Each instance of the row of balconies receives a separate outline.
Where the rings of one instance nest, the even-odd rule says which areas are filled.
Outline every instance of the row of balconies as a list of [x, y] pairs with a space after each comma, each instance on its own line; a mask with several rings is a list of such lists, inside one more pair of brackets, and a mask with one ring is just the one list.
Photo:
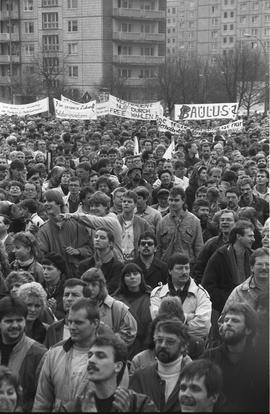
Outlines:
[[156, 42], [164, 42], [165, 40], [165, 34], [163, 33], [145, 33], [137, 32], [139, 33], [133, 32], [114, 32], [113, 35], [113, 40], [117, 40], [133, 42], [143, 42], [147, 41]]
[[[8, 42], [9, 40], [9, 33], [0, 33], [0, 42]], [[21, 40], [19, 38], [19, 33], [11, 33], [11, 40], [13, 41], [17, 41]]]
[[165, 11], [155, 10], [148, 11], [146, 10], [130, 8], [114, 8], [113, 11], [113, 17], [124, 18], [136, 19], [136, 20], [140, 19], [161, 20], [165, 19], [166, 13]]
[[7, 20], [11, 19], [12, 20], [16, 20], [20, 18], [19, 13], [19, 11], [17, 10], [13, 10], [9, 12], [10, 11], [4, 10], [6, 11], [0, 11], [0, 20]]
[[0, 64], [8, 64], [12, 62], [13, 63], [20, 63], [20, 56], [14, 55], [10, 56], [10, 55], [3, 54], [2, 56], [0, 53]]
[[120, 64], [142, 65], [148, 64], [151, 65], [158, 65], [164, 63], [165, 60], [165, 56], [156, 56], [126, 55], [114, 55], [113, 58], [113, 63]]

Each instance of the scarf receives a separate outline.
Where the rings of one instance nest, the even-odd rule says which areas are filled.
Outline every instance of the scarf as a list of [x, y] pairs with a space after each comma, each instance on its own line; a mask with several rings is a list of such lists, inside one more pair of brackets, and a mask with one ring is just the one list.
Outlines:
[[162, 362], [158, 360], [158, 373], [161, 378], [165, 381], [165, 401], [166, 403], [173, 390], [174, 389], [180, 374], [181, 366], [183, 357], [182, 354], [179, 358], [171, 362], [167, 363], [162, 363]]
[[183, 289], [179, 289], [175, 290], [174, 286], [171, 284], [169, 284], [170, 290], [170, 295], [172, 296], [176, 296], [180, 297], [182, 304], [183, 304], [188, 294], [188, 291], [191, 281], [190, 277], [189, 279], [185, 284]]

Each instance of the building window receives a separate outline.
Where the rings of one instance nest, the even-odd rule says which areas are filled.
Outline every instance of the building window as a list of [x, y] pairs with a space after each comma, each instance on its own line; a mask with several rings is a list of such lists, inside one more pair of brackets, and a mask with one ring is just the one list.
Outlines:
[[25, 22], [24, 26], [25, 32], [25, 33], [29, 34], [27, 33], [34, 33], [34, 22]]
[[227, 25], [224, 25], [223, 28], [224, 31], [227, 31]]
[[118, 7], [121, 8], [121, 7], [124, 8], [132, 8], [132, 0], [118, 0]]
[[52, 73], [56, 73], [59, 72], [59, 58], [57, 57], [44, 57], [43, 60], [43, 69]]
[[78, 66], [70, 66], [69, 65], [68, 70], [69, 77], [73, 77], [77, 78], [78, 76]]
[[265, 9], [270, 9], [270, 1], [265, 1], [265, 6], [264, 4]]
[[132, 26], [131, 24], [123, 23], [121, 25], [121, 31], [124, 32], [131, 32], [132, 30]]
[[144, 47], [146, 48], [141, 48], [141, 55], [144, 56], [154, 56], [154, 48], [150, 47]]
[[264, 31], [264, 36], [270, 36], [270, 28], [268, 27], [269, 28], [265, 28]]
[[251, 16], [251, 21], [252, 23], [256, 23], [258, 20], [258, 16], [257, 15], [255, 16]]
[[217, 26], [218, 24], [218, 19], [219, 18], [216, 17], [212, 18], [212, 24], [213, 26]]
[[173, 7], [172, 10], [172, 14], [176, 14], [176, 8]]
[[68, 54], [71, 55], [77, 55], [78, 53], [78, 43], [68, 43]]
[[224, 18], [227, 18], [228, 17], [228, 13], [226, 12], [224, 12]]
[[245, 2], [241, 2], [240, 5], [240, 10], [243, 11], [247, 10], [248, 8], [248, 4], [246, 0]]
[[227, 37], [225, 37], [224, 36], [223, 41], [224, 44], [227, 43]]
[[252, 9], [254, 10], [258, 10], [259, 8], [259, 4], [256, 0], [256, 2], [253, 2], [252, 5]]
[[58, 27], [58, 13], [51, 12], [53, 13], [42, 13], [42, 29], [57, 29]]
[[42, 7], [54, 7], [58, 6], [58, 0], [42, 0]]
[[67, 8], [70, 9], [74, 9], [78, 8], [78, 0], [67, 0]]
[[23, 10], [26, 11], [33, 11], [33, 0], [24, 0], [24, 6]]
[[130, 69], [119, 69], [118, 73], [120, 78], [125, 78], [123, 79], [131, 78], [131, 75], [132, 73]]
[[78, 30], [78, 21], [76, 20], [69, 20], [68, 23], [68, 32], [77, 32]]
[[228, 5], [228, 0], [224, 0], [224, 5]]
[[265, 15], [265, 22], [270, 22], [270, 15]]
[[25, 72], [26, 74], [30, 74], [31, 75], [35, 73], [35, 67], [31, 65], [27, 65], [26, 67], [25, 65]]
[[240, 16], [240, 21], [239, 19], [240, 23], [241, 24], [245, 24], [247, 20], [247, 17], [245, 16]]
[[258, 29], [251, 29], [251, 33], [253, 36], [257, 36], [258, 34]]
[[231, 18], [234, 17], [234, 12], [230, 12], [230, 16]]
[[229, 42], [232, 43], [234, 42], [234, 38], [233, 37], [229, 37]]
[[30, 56], [34, 56], [34, 44], [27, 44], [29, 45], [25, 45], [25, 55], [29, 57]]
[[234, 25], [232, 24], [230, 24], [230, 30], [233, 30], [234, 29]]
[[42, 39], [43, 49], [43, 51], [59, 51], [59, 39], [58, 35], [44, 35]]

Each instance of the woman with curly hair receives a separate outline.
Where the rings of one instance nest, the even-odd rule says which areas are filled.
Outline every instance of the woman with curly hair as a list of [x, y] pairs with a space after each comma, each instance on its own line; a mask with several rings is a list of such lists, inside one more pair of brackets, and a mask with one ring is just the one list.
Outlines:
[[8, 292], [6, 293], [13, 297], [17, 297], [17, 293], [20, 286], [26, 283], [32, 282], [35, 281], [35, 280], [32, 274], [28, 272], [24, 271], [11, 271], [5, 280], [6, 287]]
[[34, 282], [29, 282], [31, 283], [26, 283], [20, 286], [17, 292], [18, 297], [27, 307], [28, 311], [27, 315], [26, 320], [25, 332], [27, 336], [39, 342], [40, 344], [44, 342], [48, 325], [42, 322], [41, 321], [41, 314], [43, 310], [47, 307], [47, 295], [40, 283]]
[[34, 277], [37, 282], [42, 283], [44, 279], [43, 271], [43, 267], [39, 262], [40, 253], [36, 238], [32, 233], [28, 232], [20, 232], [15, 234], [13, 239], [14, 245], [13, 251], [15, 255], [15, 260], [11, 264], [11, 270], [22, 271], [26, 271], [31, 273]]

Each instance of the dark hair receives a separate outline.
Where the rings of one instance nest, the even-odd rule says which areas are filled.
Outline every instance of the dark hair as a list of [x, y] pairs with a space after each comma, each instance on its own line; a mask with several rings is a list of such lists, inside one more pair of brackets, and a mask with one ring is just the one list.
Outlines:
[[18, 203], [18, 207], [24, 208], [28, 210], [31, 214], [33, 214], [37, 212], [37, 202], [35, 200], [31, 199], [24, 199]]
[[182, 265], [190, 263], [190, 261], [189, 256], [178, 253], [174, 253], [173, 255], [169, 257], [168, 262], [168, 269], [171, 270], [173, 269], [176, 264], [178, 264]]
[[125, 264], [121, 272], [121, 279], [119, 288], [116, 290], [115, 295], [125, 295], [129, 293], [130, 292], [126, 284], [125, 279], [126, 274], [133, 272], [137, 272], [141, 274], [140, 292], [145, 293], [150, 293], [152, 289], [146, 283], [144, 277], [143, 272], [140, 266], [133, 262], [132, 262]]
[[3, 217], [3, 221], [5, 225], [10, 225], [11, 224], [11, 220], [10, 219], [7, 215], [3, 214], [0, 214], [0, 217]]
[[166, 314], [169, 317], [175, 317], [177, 318], [184, 323], [185, 319], [184, 310], [183, 312], [182, 302], [179, 296], [165, 296], [161, 301], [160, 306], [158, 310], [158, 315]]
[[14, 235], [13, 241], [14, 245], [16, 242], [20, 243], [25, 246], [31, 248], [31, 255], [36, 259], [40, 259], [41, 255], [38, 243], [36, 238], [33, 234], [28, 231], [24, 232], [19, 232]]
[[[170, 189], [169, 197], [175, 197], [180, 195], [181, 199], [184, 201], [185, 201], [185, 191], [182, 187], [178, 186], [175, 186]], [[183, 210], [186, 210], [187, 208], [184, 202], [183, 207]]]
[[90, 299], [86, 298], [81, 298], [75, 301], [69, 310], [73, 311], [77, 311], [83, 309], [85, 309], [87, 314], [87, 318], [90, 322], [94, 322], [96, 320], [100, 321], [100, 318], [98, 306], [95, 303], [95, 302]]
[[90, 200], [90, 205], [100, 204], [107, 208], [108, 212], [109, 210], [111, 201], [110, 197], [103, 192], [99, 191], [95, 191], [95, 193], [91, 195]]
[[86, 171], [90, 172], [91, 171], [91, 167], [89, 163], [87, 162], [80, 162], [76, 167], [76, 169], [80, 168], [85, 170]]
[[103, 183], [107, 184], [108, 187], [110, 192], [112, 192], [113, 188], [113, 186], [112, 182], [108, 177], [104, 176], [100, 176], [97, 181], [96, 184], [96, 186], [97, 190], [100, 184], [105, 184]]
[[141, 234], [139, 237], [138, 241], [138, 245], [140, 245], [141, 240], [146, 239], [152, 239], [154, 243], [155, 246], [157, 246], [157, 241], [156, 237], [154, 233], [150, 231], [146, 231], [142, 233]]
[[15, 412], [16, 411], [18, 410], [16, 409], [22, 406], [22, 388], [20, 384], [19, 380], [16, 374], [9, 368], [5, 366], [1, 365], [0, 366], [0, 384], [1, 386], [2, 382], [6, 382], [12, 386], [14, 387], [17, 396], [17, 400]]
[[204, 377], [204, 381], [207, 392], [207, 396], [209, 397], [222, 392], [223, 382], [223, 377], [222, 372], [220, 368], [216, 363], [209, 359], [197, 359], [197, 360], [189, 362], [183, 369], [180, 374], [180, 388], [181, 386], [181, 382], [184, 378], [191, 381], [195, 377], [201, 378]]
[[108, 238], [109, 242], [113, 243], [115, 242], [115, 238], [113, 232], [110, 230], [103, 227], [99, 227], [95, 229], [95, 234], [98, 231], [102, 231], [106, 233]]
[[234, 244], [236, 242], [237, 236], [238, 234], [242, 236], [244, 236], [246, 228], [247, 229], [252, 229], [253, 231], [254, 227], [253, 224], [251, 222], [244, 220], [238, 220], [235, 224], [231, 230], [229, 234], [229, 242], [230, 244]]
[[181, 339], [184, 345], [188, 345], [190, 339], [187, 326], [177, 318], [172, 318], [170, 319], [160, 320], [157, 324], [155, 330], [155, 332], [160, 330], [164, 330], [167, 333], [173, 334], [177, 336], [177, 337]]
[[128, 198], [133, 199], [133, 200], [136, 205], [137, 201], [137, 194], [134, 192], [136, 191], [128, 190], [123, 194], [123, 198]]
[[82, 292], [84, 297], [89, 297], [89, 290], [87, 284], [87, 283], [80, 279], [76, 278], [69, 278], [71, 279], [67, 279], [64, 284], [63, 290], [65, 290], [65, 288], [71, 288], [76, 286], [80, 286], [83, 287], [83, 291]]
[[237, 187], [231, 187], [227, 189], [226, 188], [225, 195], [227, 195], [227, 193], [232, 193], [236, 194], [239, 198], [239, 189], [238, 191]]
[[251, 330], [250, 338], [254, 337], [256, 333], [258, 324], [258, 318], [255, 310], [246, 302], [242, 302], [236, 303], [232, 302], [225, 306], [222, 312], [220, 319], [221, 323], [223, 323], [224, 319], [224, 318], [228, 313], [239, 314], [243, 314], [245, 318], [245, 324], [247, 329]]
[[107, 335], [103, 335], [97, 336], [92, 345], [90, 349], [94, 346], [100, 347], [103, 346], [109, 346], [113, 348], [114, 350], [114, 362], [118, 362], [120, 361], [124, 363], [126, 363], [128, 354], [127, 347], [126, 343], [120, 338], [114, 334], [109, 334]]
[[58, 190], [52, 189], [48, 189], [44, 194], [44, 199], [45, 199], [50, 202], [54, 202], [62, 208], [64, 207], [64, 203], [63, 198], [61, 194]]
[[43, 259], [42, 262], [43, 265], [52, 265], [56, 268], [61, 272], [61, 275], [66, 275], [67, 273], [67, 266], [65, 261], [62, 257], [62, 256], [56, 253], [50, 252], [51, 253], [47, 253]]
[[[167, 173], [172, 177], [173, 175], [171, 171], [167, 169], [165, 169], [161, 170], [158, 174], [159, 179], [160, 179], [162, 174]], [[165, 164], [166, 159], [164, 162]]]
[[257, 249], [251, 254], [250, 259], [250, 265], [253, 266], [255, 265], [256, 259], [258, 257], [266, 256], [269, 257], [269, 249], [265, 247], [262, 247]]
[[82, 280], [87, 283], [95, 282], [99, 282], [100, 290], [99, 294], [98, 295], [95, 299], [96, 303], [97, 302], [104, 300], [108, 293], [106, 285], [106, 280], [102, 270], [100, 268], [92, 267], [84, 272], [81, 276], [81, 280]]
[[198, 187], [195, 193], [195, 196], [199, 195], [197, 194], [202, 192], [206, 194], [207, 192], [207, 187], [203, 185], [203, 186]]
[[20, 299], [11, 297], [12, 296], [6, 296], [0, 300], [0, 322], [5, 316], [10, 315], [18, 315], [23, 317], [26, 318], [28, 311], [27, 307]]
[[93, 187], [90, 186], [87, 186], [83, 187], [80, 191], [79, 195], [80, 201], [81, 203], [86, 197], [86, 195], [90, 193], [90, 194], [94, 194], [95, 190], [94, 191]]

